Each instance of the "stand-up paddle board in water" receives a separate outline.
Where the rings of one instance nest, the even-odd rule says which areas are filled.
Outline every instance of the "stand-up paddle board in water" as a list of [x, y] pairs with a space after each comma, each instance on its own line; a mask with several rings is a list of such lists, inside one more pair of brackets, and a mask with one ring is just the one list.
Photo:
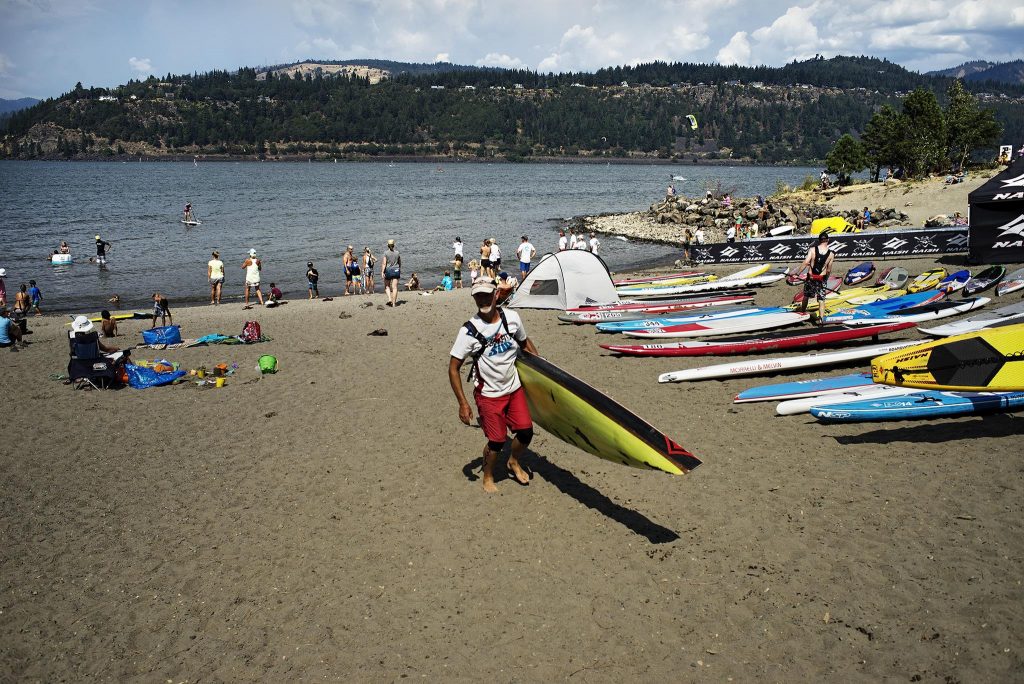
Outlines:
[[198, 221], [193, 221], [181, 220], [181, 223], [187, 226], [193, 227], [202, 225], [202, 223]]
[[917, 344], [917, 341], [901, 341], [892, 343], [851, 348], [833, 352], [819, 353], [811, 353], [801, 356], [750, 360], [733, 362], [689, 369], [661, 374], [657, 380], [661, 383], [690, 381], [725, 378], [746, 375], [774, 373], [790, 369], [839, 365], [871, 358]]
[[826, 404], [812, 407], [809, 412], [822, 423], [922, 419], [1011, 411], [1024, 408], [1024, 392], [957, 392], [922, 391], [902, 396], [884, 397], [834, 405]]
[[51, 265], [69, 265], [73, 263], [73, 259], [71, 254], [51, 254]]
[[1011, 391], [1024, 390], [1024, 323], [983, 330], [920, 344], [908, 349], [875, 358], [872, 362], [872, 375], [875, 382], [908, 387], [957, 391]]
[[672, 474], [683, 474], [699, 466], [702, 461], [641, 418], [596, 389], [539, 357], [522, 350], [516, 364], [534, 422], [556, 437], [600, 458], [636, 468], [660, 470]]

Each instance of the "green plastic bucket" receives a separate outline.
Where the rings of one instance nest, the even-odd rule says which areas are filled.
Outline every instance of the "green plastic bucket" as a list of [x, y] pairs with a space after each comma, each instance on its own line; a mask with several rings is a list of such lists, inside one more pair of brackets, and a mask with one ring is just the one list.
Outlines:
[[276, 373], [278, 369], [278, 361], [276, 357], [271, 355], [262, 355], [258, 361], [258, 366], [262, 374]]

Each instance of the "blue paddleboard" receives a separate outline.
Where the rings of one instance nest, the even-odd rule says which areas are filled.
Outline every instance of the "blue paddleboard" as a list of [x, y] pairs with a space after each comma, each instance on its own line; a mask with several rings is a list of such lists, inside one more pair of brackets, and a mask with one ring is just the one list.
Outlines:
[[946, 292], [954, 292], [963, 288], [972, 276], [970, 270], [961, 270], [950, 274], [940, 281], [935, 289]]
[[918, 419], [959, 416], [983, 413], [1002, 412], [1024, 408], [1024, 392], [969, 392], [923, 391], [912, 394], [833, 405], [824, 404], [810, 408], [810, 413], [822, 423]]
[[830, 315], [826, 315], [824, 319], [825, 323], [839, 323], [850, 320], [883, 318], [899, 310], [923, 305], [936, 298], [938, 293], [934, 290], [914, 293], [842, 310]]
[[851, 389], [873, 385], [871, 373], [856, 373], [847, 375], [787, 382], [752, 387], [739, 393], [734, 399], [735, 403], [763, 401], [777, 401], [845, 391]]
[[871, 262], [864, 262], [850, 269], [846, 274], [843, 281], [845, 285], [854, 285], [863, 282], [872, 276], [875, 271], [875, 265]]

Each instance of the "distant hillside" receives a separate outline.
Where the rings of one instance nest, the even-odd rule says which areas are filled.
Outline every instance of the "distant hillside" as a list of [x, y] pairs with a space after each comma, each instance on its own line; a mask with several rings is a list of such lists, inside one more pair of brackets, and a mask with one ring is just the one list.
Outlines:
[[36, 104], [41, 100], [25, 97], [27, 98], [9, 99], [0, 98], [0, 114], [4, 114], [26, 109]]
[[[816, 58], [775, 68], [661, 62], [603, 69], [593, 73], [543, 74], [527, 70], [486, 69], [448, 64], [419, 65], [378, 60], [315, 60], [276, 66], [134, 80], [114, 89], [82, 87], [0, 119], [0, 158], [111, 158], [142, 155], [180, 157], [361, 159], [380, 155], [519, 160], [540, 157], [632, 158], [686, 161], [726, 160], [778, 164], [817, 163], [844, 133], [857, 134], [883, 105], [897, 106], [915, 87], [930, 90], [943, 102], [952, 79], [911, 72], [892, 62], [866, 57]], [[983, 106], [992, 108], [1008, 140], [1024, 139], [1024, 86], [993, 87], [986, 82], [972, 85]]]
[[930, 72], [926, 75], [948, 77], [962, 79], [969, 83], [982, 83], [988, 81], [998, 83], [1016, 85], [1024, 85], [1024, 60], [1017, 60], [1012, 62], [996, 63], [984, 61], [977, 61], [967, 62], [958, 66], [943, 70]]

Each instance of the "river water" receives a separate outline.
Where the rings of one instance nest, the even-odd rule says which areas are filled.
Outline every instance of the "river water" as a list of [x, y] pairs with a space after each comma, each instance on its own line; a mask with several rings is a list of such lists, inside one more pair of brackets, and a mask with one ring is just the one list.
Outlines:
[[[419, 272], [425, 286], [436, 284], [451, 258], [453, 237], [462, 236], [468, 259], [477, 255], [480, 240], [496, 236], [506, 264], [515, 267], [514, 249], [526, 233], [542, 255], [556, 247], [559, 220], [578, 215], [642, 210], [662, 198], [673, 174], [688, 179], [674, 182], [679, 193], [700, 196], [707, 185], [716, 183], [740, 196], [772, 193], [778, 182], [797, 184], [816, 170], [805, 168], [572, 164], [398, 163], [314, 163], [28, 162], [0, 161], [0, 267], [6, 268], [9, 300], [20, 283], [35, 279], [43, 294], [43, 311], [99, 310], [113, 293], [121, 295], [122, 308], [148, 306], [152, 292], [161, 291], [174, 303], [207, 301], [206, 264], [213, 249], [219, 250], [226, 267], [225, 300], [242, 294], [243, 273], [240, 266], [250, 248], [255, 248], [264, 262], [263, 283], [276, 282], [288, 297], [305, 296], [305, 263], [312, 259], [321, 274], [321, 295], [341, 292], [341, 255], [347, 244], [381, 253], [388, 238], [394, 238], [403, 259], [403, 273]], [[604, 235], [601, 254], [613, 270], [665, 260], [674, 253], [664, 246], [622, 241]], [[104, 268], [89, 263], [96, 233], [113, 244]], [[64, 239], [70, 244], [75, 264], [51, 267], [48, 256]], [[189, 229], [179, 222], [185, 201], [190, 201], [201, 226]]]

